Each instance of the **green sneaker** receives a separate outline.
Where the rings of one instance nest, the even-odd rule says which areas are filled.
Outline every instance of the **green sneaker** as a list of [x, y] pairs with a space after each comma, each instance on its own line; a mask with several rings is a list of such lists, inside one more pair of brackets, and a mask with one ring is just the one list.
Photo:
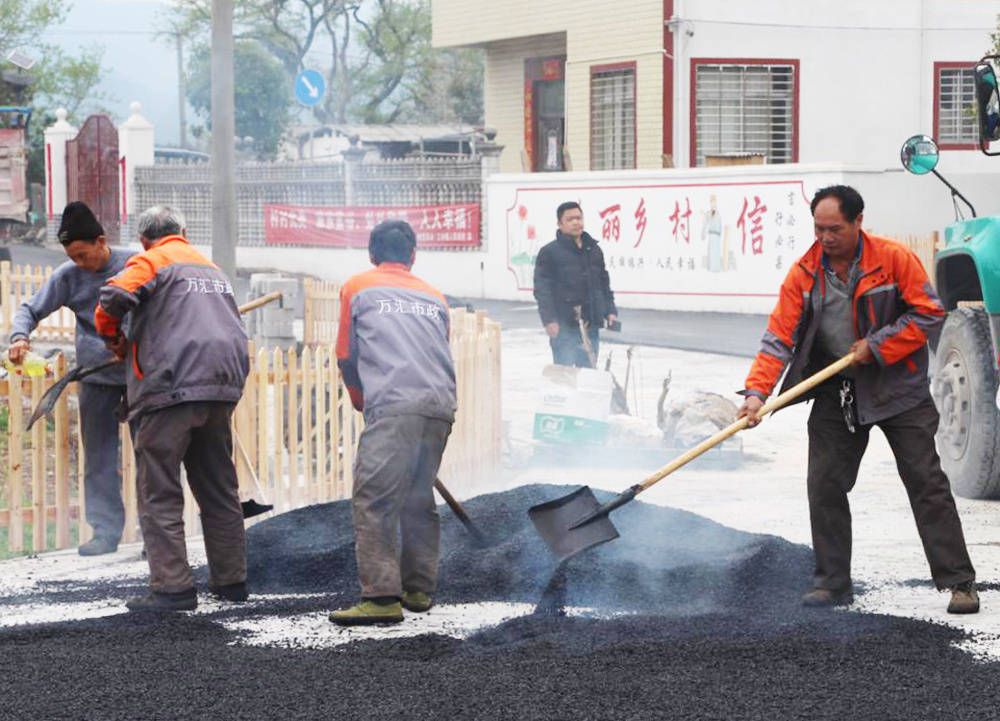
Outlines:
[[342, 626], [401, 623], [404, 619], [400, 602], [383, 605], [367, 600], [363, 600], [349, 608], [335, 611], [329, 614], [329, 621]]
[[428, 611], [433, 606], [433, 598], [428, 594], [421, 591], [404, 591], [401, 601], [402, 606], [410, 611], [420, 613]]

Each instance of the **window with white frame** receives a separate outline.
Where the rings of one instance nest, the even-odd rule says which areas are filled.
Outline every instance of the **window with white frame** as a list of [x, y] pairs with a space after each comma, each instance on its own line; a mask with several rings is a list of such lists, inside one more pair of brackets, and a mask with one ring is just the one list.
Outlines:
[[591, 170], [635, 168], [635, 65], [631, 64], [606, 68], [594, 68], [591, 72], [591, 102], [590, 106], [591, 142]]
[[794, 163], [796, 135], [795, 121], [797, 64], [764, 64], [732, 62], [695, 62], [694, 114], [695, 166], [705, 165], [705, 156], [763, 154], [767, 163]]
[[935, 137], [940, 145], [976, 146], [978, 142], [978, 132], [975, 110], [975, 83], [974, 72], [969, 63], [951, 67], [939, 63], [936, 68], [935, 86]]

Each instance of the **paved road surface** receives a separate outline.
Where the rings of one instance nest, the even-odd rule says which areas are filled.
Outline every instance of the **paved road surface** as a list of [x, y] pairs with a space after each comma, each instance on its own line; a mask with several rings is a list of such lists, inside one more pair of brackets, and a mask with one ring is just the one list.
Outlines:
[[[617, 334], [601, 329], [601, 342], [645, 345], [749, 357], [753, 357], [758, 350], [767, 319], [764, 315], [645, 310], [624, 308], [619, 312], [623, 331]], [[540, 320], [534, 303], [483, 299], [467, 299], [475, 309], [487, 310], [491, 318], [501, 321], [503, 328], [540, 328]]]
[[66, 260], [66, 256], [60, 245], [52, 244], [45, 246], [40, 246], [29, 244], [17, 243], [10, 246], [11, 258], [12, 263], [16, 265], [50, 265], [54, 267]]

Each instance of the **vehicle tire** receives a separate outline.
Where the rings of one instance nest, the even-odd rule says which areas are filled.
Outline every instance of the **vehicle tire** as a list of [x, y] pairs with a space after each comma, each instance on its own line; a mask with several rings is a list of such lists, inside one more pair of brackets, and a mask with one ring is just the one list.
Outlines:
[[962, 497], [977, 499], [1000, 498], [1000, 414], [996, 405], [998, 374], [993, 362], [994, 351], [986, 313], [983, 308], [960, 308], [950, 312], [941, 333], [934, 357], [931, 387], [933, 397], [941, 417], [936, 439], [942, 467], [949, 479], [954, 493]]
[[11, 252], [9, 248], [5, 246], [0, 246], [0, 262], [5, 261], [11, 262]]

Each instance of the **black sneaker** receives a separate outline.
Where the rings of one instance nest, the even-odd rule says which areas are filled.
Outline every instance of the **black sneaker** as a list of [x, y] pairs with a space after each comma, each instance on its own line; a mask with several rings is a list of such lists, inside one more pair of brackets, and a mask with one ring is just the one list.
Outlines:
[[125, 603], [130, 612], [145, 612], [162, 613], [193, 610], [197, 609], [197, 591], [193, 588], [179, 592], [161, 592], [151, 591], [147, 596], [134, 597]]
[[210, 594], [221, 600], [237, 603], [241, 603], [247, 601], [248, 597], [248, 590], [245, 582], [223, 585], [217, 585], [210, 583], [208, 587]]
[[117, 551], [118, 543], [110, 538], [100, 536], [96, 536], [78, 547], [78, 553], [82, 556], [94, 556], [108, 554]]

